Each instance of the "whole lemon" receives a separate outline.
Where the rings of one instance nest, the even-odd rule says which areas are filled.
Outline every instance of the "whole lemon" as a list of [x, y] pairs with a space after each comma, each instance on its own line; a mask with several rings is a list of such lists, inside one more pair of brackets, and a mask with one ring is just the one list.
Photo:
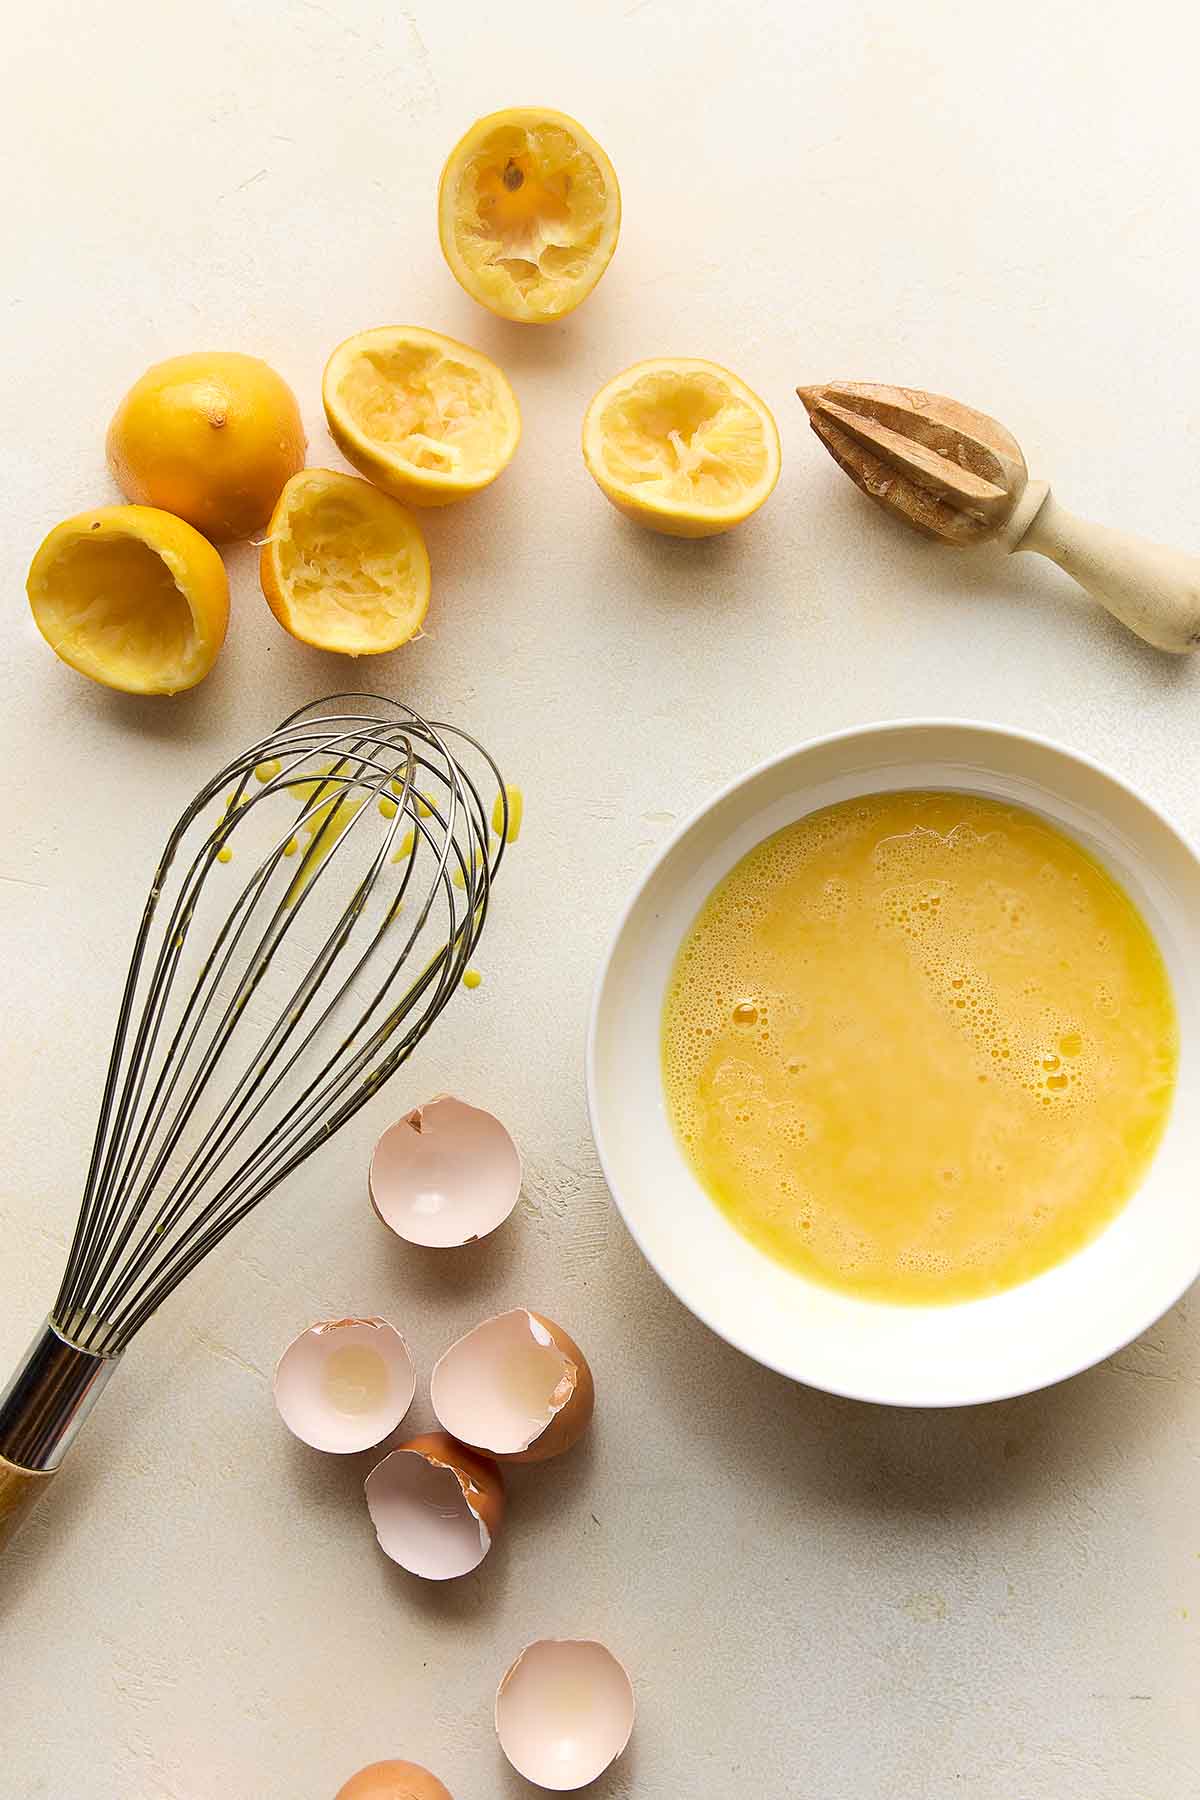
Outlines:
[[114, 476], [128, 500], [166, 510], [189, 522], [215, 543], [247, 537], [265, 525], [285, 484], [304, 464], [306, 439], [295, 395], [278, 374], [259, 358], [232, 352], [204, 352], [170, 358], [149, 368], [122, 399], [109, 427], [106, 453]]

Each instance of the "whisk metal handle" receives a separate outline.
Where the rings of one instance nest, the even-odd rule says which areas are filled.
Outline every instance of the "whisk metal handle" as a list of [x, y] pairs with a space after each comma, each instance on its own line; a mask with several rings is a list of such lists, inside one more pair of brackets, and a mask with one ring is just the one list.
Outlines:
[[48, 1319], [35, 1337], [0, 1399], [0, 1549], [8, 1542], [33, 1501], [40, 1496], [113, 1371], [118, 1358], [99, 1356], [77, 1347]]

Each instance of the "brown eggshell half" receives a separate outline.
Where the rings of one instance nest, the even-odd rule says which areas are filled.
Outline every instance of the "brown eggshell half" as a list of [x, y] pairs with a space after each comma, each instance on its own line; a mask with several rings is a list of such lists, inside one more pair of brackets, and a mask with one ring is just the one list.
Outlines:
[[[431, 1381], [431, 1400], [440, 1424], [455, 1437], [501, 1462], [532, 1463], [550, 1459], [570, 1449], [588, 1428], [594, 1409], [594, 1386], [590, 1368], [576, 1343], [560, 1325], [528, 1309], [518, 1308], [484, 1321], [452, 1346], [435, 1366]], [[544, 1404], [532, 1405], [526, 1399], [531, 1390], [544, 1391]]]
[[338, 1791], [335, 1800], [454, 1800], [444, 1784], [423, 1767], [407, 1761], [390, 1760], [374, 1763], [357, 1772]]
[[365, 1496], [381, 1550], [408, 1572], [428, 1580], [452, 1580], [479, 1568], [501, 1528], [505, 1509], [503, 1478], [495, 1462], [454, 1440], [442, 1431], [415, 1437], [388, 1454], [366, 1479]]

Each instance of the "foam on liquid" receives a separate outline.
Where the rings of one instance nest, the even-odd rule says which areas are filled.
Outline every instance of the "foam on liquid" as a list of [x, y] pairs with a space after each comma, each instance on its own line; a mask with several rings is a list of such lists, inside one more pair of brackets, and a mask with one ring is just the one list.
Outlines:
[[663, 1070], [669, 1117], [700, 1182], [744, 1234], [780, 1261], [823, 1283], [882, 1301], [933, 1303], [974, 1298], [1018, 1283], [1057, 1263], [1099, 1233], [1133, 1193], [1163, 1133], [1174, 1087], [1178, 1036], [1166, 968], [1145, 922], [1115, 880], [1075, 843], [1026, 809], [970, 795], [907, 791], [845, 801], [791, 825], [750, 852], [710, 896], [683, 942], [668, 988], [663, 1020]]

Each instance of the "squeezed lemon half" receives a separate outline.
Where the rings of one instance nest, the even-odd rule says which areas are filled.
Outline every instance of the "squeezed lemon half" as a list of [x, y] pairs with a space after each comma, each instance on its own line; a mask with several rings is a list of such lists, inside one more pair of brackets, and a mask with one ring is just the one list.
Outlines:
[[36, 625], [58, 656], [71, 667], [104, 686], [135, 694], [171, 694], [194, 686], [211, 670], [225, 638], [229, 608], [227, 577], [219, 554], [197, 530], [177, 517], [153, 507], [117, 505], [97, 508], [65, 520], [50, 532], [34, 555], [26, 590]]
[[323, 399], [330, 432], [342, 453], [360, 472], [391, 496], [415, 505], [443, 505], [473, 493], [493, 481], [509, 463], [519, 443], [521, 424], [516, 397], [504, 374], [489, 357], [449, 337], [416, 327], [395, 326], [364, 331], [344, 341], [330, 357], [323, 379]]
[[780, 472], [780, 442], [773, 415], [757, 395], [727, 369], [704, 360], [659, 358], [637, 363], [609, 382], [593, 399], [584, 418], [582, 448], [587, 468], [612, 504], [642, 525], [669, 535], [695, 538], [727, 531], [759, 508], [772, 492]]
[[248, 537], [265, 524], [286, 480], [304, 464], [306, 439], [297, 403], [289, 387], [269, 365], [256, 357], [232, 352], [207, 352], [173, 357], [150, 367], [124, 397], [110, 425], [107, 440], [108, 462], [127, 499], [176, 513], [217, 543]]
[[478, 119], [450, 153], [442, 173], [439, 191], [439, 238], [450, 269], [468, 294], [495, 313], [518, 322], [545, 323], [567, 314], [591, 292], [611, 260], [620, 226], [620, 195], [616, 174], [606, 154], [582, 126], [565, 114], [537, 107], [514, 107]]
[[398, 501], [359, 478], [324, 469], [305, 469], [287, 482], [272, 516], [260, 556], [260, 584], [273, 615], [290, 635], [312, 646], [355, 656], [391, 651], [409, 640], [419, 629], [430, 601], [430, 565], [423, 537], [415, 519]]

